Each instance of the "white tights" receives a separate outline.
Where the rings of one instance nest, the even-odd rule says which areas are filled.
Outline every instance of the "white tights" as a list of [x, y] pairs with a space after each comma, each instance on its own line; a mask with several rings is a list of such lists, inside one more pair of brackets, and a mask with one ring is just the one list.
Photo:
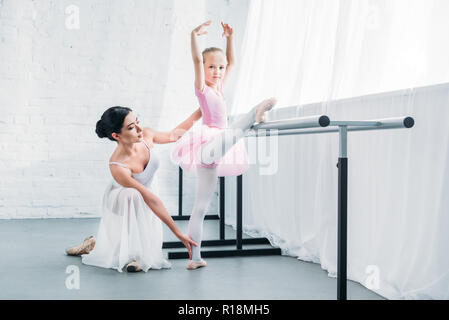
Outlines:
[[[197, 243], [197, 247], [192, 246], [192, 260], [197, 261], [201, 261], [201, 244], [203, 228], [203, 220], [217, 185], [218, 177], [216, 168], [205, 168], [197, 165], [197, 174], [196, 197], [192, 213], [189, 221], [188, 230], [189, 237]], [[242, 116], [210, 141], [203, 145], [198, 154], [200, 156], [201, 162], [208, 165], [218, 160], [241, 138], [242, 138], [255, 122], [256, 109], [262, 104], [259, 104], [246, 114]]]
[[215, 168], [204, 168], [197, 165], [197, 181], [195, 198], [195, 202], [188, 226], [188, 236], [198, 244], [198, 247], [192, 246], [192, 260], [197, 261], [201, 261], [201, 244], [203, 229], [203, 222], [206, 212], [216, 188], [218, 177]]

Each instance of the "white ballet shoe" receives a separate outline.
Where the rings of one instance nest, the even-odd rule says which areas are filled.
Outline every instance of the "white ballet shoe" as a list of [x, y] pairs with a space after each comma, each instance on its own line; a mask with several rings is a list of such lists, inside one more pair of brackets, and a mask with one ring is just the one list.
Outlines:
[[207, 265], [206, 261], [202, 260], [200, 261], [196, 261], [190, 260], [188, 265], [187, 268], [189, 270], [193, 270], [198, 268], [205, 267]]
[[272, 109], [275, 104], [277, 103], [277, 99], [273, 97], [262, 102], [257, 106], [256, 107], [255, 121], [258, 123], [263, 123], [265, 120], [265, 116], [264, 118], [265, 112], [266, 112]]
[[126, 266], [127, 273], [128, 272], [137, 272], [142, 271], [141, 267], [140, 266], [137, 262], [138, 261], [134, 260]]

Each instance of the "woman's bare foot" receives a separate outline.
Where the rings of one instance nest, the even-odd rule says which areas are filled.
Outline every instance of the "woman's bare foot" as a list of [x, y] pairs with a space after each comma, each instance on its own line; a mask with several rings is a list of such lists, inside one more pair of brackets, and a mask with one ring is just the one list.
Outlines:
[[273, 98], [268, 99], [263, 101], [259, 104], [256, 107], [255, 121], [259, 123], [263, 123], [265, 120], [265, 116], [264, 118], [265, 112], [266, 112], [272, 109], [275, 104], [277, 103], [277, 99], [273, 97]]
[[202, 260], [200, 261], [196, 261], [190, 260], [188, 265], [187, 268], [189, 270], [193, 270], [198, 268], [205, 267], [207, 265], [206, 261]]
[[68, 255], [78, 256], [83, 254], [87, 254], [94, 249], [96, 241], [94, 237], [93, 236], [89, 236], [89, 237], [85, 239], [81, 245], [74, 247], [66, 249], [67, 256]]
[[142, 271], [141, 267], [140, 266], [137, 262], [138, 261], [134, 260], [126, 266], [127, 272], [137, 272]]

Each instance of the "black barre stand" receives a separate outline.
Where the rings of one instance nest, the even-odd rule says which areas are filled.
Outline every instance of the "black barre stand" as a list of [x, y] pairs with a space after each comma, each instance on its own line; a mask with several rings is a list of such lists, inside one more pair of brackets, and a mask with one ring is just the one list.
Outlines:
[[[248, 136], [260, 136], [260, 130], [265, 137], [273, 134], [263, 131], [267, 129], [275, 129], [274, 135], [287, 135], [312, 134], [339, 132], [339, 156], [337, 165], [338, 171], [338, 200], [337, 251], [337, 300], [347, 300], [347, 209], [348, 187], [348, 169], [347, 146], [347, 137], [348, 131], [358, 131], [388, 129], [412, 128], [415, 120], [411, 117], [403, 117], [373, 120], [351, 121], [331, 121], [326, 115], [320, 116], [274, 121], [264, 124], [256, 125], [253, 132]], [[330, 125], [335, 127], [323, 128]], [[309, 130], [301, 130], [307, 128]]]
[[[267, 238], [247, 238], [243, 239], [242, 216], [242, 175], [237, 176], [237, 177], [237, 190], [236, 239], [225, 239], [225, 177], [219, 177], [220, 184], [219, 209], [220, 214], [218, 218], [220, 220], [219, 233], [219, 239], [215, 240], [203, 240], [201, 243], [201, 247], [217, 246], [225, 246], [236, 245], [236, 249], [218, 250], [211, 250], [201, 251], [201, 257], [220, 257], [243, 256], [279, 255], [281, 255], [281, 248], [268, 248], [244, 249], [242, 245], [251, 245], [270, 244]], [[168, 259], [188, 259], [189, 257], [186, 251], [180, 252], [168, 252]], [[166, 249], [173, 248], [184, 248], [183, 242], [178, 241], [171, 242], [164, 242], [162, 248]], [[180, 190], [182, 195], [182, 173], [180, 173]], [[182, 216], [188, 218], [182, 220], [187, 220], [190, 216]], [[180, 205], [182, 205], [182, 200], [180, 200]], [[208, 218], [212, 220], [216, 218]]]

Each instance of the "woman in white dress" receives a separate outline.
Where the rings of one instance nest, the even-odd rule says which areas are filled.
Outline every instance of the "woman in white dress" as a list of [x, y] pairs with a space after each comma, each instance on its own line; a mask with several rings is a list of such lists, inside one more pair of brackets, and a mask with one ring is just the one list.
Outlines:
[[197, 110], [188, 118], [171, 131], [167, 132], [159, 132], [149, 128], [142, 128], [136, 116], [130, 108], [117, 106], [105, 111], [96, 126], [96, 133], [101, 138], [106, 137], [113, 141], [117, 142], [117, 146], [110, 158], [109, 166], [113, 179], [106, 188], [103, 198], [102, 206], [101, 219], [96, 239], [92, 236], [85, 239], [81, 245], [67, 249], [66, 254], [81, 256], [83, 264], [115, 269], [121, 272], [125, 265], [128, 272], [145, 271], [152, 269], [170, 268], [171, 264], [163, 257], [162, 248], [162, 220], [186, 247], [191, 258], [191, 245], [198, 246], [195, 242], [181, 232], [154, 191], [154, 176], [160, 162], [154, 150], [154, 144], [163, 144], [177, 141], [201, 116], [201, 110]]

